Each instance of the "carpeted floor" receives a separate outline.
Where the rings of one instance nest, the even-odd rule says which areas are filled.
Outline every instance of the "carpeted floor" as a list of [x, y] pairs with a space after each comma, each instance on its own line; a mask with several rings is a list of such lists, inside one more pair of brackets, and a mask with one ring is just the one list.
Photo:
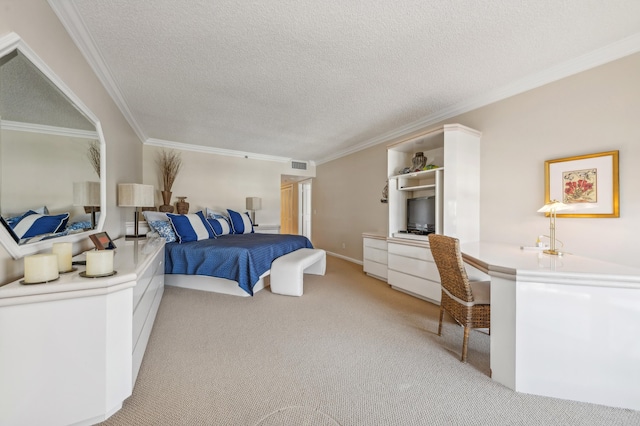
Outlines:
[[467, 365], [459, 361], [463, 330], [448, 319], [441, 338], [436, 335], [439, 307], [391, 289], [387, 284], [364, 275], [360, 266], [329, 256], [326, 276], [305, 275], [304, 295], [298, 298], [272, 294], [268, 288], [252, 298], [245, 298], [167, 287], [132, 396], [104, 425], [306, 425], [310, 426], [361, 425], [640, 425], [640, 412], [516, 393], [489, 379], [489, 335], [477, 331], [471, 332]]

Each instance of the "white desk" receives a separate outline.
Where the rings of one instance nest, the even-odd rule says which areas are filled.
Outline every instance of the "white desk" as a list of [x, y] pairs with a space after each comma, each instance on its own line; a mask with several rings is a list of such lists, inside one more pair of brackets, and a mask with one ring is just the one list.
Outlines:
[[522, 250], [517, 246], [483, 243], [470, 243], [461, 246], [465, 262], [491, 276], [491, 364], [492, 378], [505, 386], [520, 392], [640, 410], [640, 269], [613, 264], [568, 254], [561, 257], [547, 255], [535, 250]]

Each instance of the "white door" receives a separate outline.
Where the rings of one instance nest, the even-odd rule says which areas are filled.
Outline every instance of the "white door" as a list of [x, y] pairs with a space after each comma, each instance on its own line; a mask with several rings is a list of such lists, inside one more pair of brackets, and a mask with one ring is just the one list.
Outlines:
[[311, 181], [306, 181], [299, 183], [299, 204], [299, 225], [300, 234], [307, 237], [311, 241]]

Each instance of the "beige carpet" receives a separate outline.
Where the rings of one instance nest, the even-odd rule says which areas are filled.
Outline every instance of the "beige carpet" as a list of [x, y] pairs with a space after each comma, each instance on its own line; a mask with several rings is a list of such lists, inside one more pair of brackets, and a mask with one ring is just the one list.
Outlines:
[[133, 393], [121, 409], [103, 425], [307, 425], [311, 426], [370, 425], [640, 425], [640, 412], [516, 393], [489, 379], [489, 336], [477, 331], [471, 332], [467, 365], [459, 361], [463, 330], [448, 319], [441, 337], [436, 336], [439, 307], [391, 289], [387, 284], [364, 275], [360, 266], [328, 256], [327, 276], [305, 276], [304, 295], [300, 298], [275, 295], [266, 288], [252, 299], [167, 287]]

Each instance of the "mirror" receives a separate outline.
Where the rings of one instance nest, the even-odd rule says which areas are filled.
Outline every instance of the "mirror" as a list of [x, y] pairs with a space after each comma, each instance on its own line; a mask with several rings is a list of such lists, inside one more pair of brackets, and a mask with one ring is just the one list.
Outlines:
[[77, 241], [86, 237], [89, 231], [101, 230], [104, 222], [104, 143], [99, 122], [81, 102], [14, 33], [0, 39], [0, 126], [0, 241], [14, 258], [45, 250], [55, 241]]

